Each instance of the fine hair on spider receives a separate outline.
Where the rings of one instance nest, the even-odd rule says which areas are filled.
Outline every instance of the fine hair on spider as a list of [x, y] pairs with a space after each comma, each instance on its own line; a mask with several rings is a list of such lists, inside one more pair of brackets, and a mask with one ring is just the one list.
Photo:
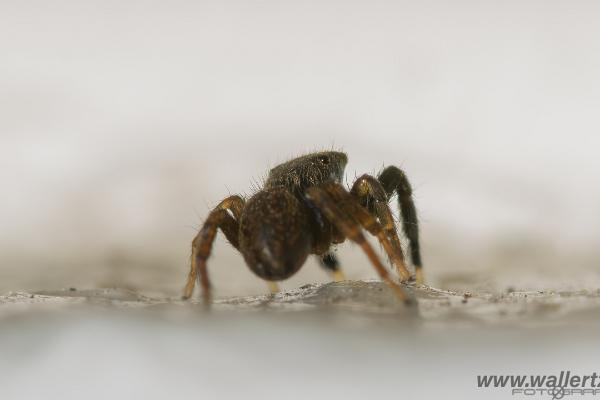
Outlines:
[[211, 287], [207, 264], [218, 229], [222, 232], [231, 245], [241, 253], [250, 270], [268, 283], [272, 291], [278, 291], [276, 282], [289, 278], [299, 270], [311, 254], [318, 257], [323, 267], [332, 273], [335, 280], [344, 279], [332, 247], [349, 239], [362, 249], [382, 280], [386, 282], [398, 298], [408, 304], [412, 301], [411, 296], [390, 274], [364, 235], [364, 230], [376, 238], [404, 283], [413, 278], [407, 269], [395, 221], [389, 205], [392, 196], [397, 195], [403, 231], [408, 241], [410, 258], [415, 268], [415, 278], [418, 284], [423, 282], [417, 213], [412, 196], [412, 188], [404, 172], [397, 167], [388, 166], [376, 177], [366, 174], [356, 178], [349, 191], [341, 184], [348, 159], [345, 153], [338, 151], [312, 152], [277, 165], [270, 170], [264, 183], [247, 199], [235, 194], [221, 201], [209, 214], [192, 243], [190, 270], [184, 290], [183, 299], [191, 298], [197, 279], [201, 285], [204, 302], [209, 304], [211, 300]]

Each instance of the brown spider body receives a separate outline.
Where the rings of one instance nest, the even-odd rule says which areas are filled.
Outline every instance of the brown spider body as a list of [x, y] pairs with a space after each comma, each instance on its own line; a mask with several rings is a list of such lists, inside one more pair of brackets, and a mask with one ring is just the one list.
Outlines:
[[222, 231], [233, 246], [240, 251], [250, 269], [259, 277], [270, 282], [287, 279], [300, 269], [310, 254], [318, 255], [324, 267], [339, 273], [337, 260], [331, 252], [331, 247], [348, 239], [361, 246], [383, 280], [387, 282], [400, 298], [408, 302], [410, 297], [391, 277], [362, 233], [363, 229], [377, 237], [404, 282], [409, 279], [410, 275], [404, 264], [404, 258], [394, 221], [388, 203], [391, 196], [396, 192], [403, 219], [404, 231], [410, 242], [411, 257], [417, 273], [417, 280], [422, 281], [416, 212], [411, 196], [412, 191], [404, 173], [396, 167], [387, 167], [377, 179], [366, 174], [358, 178], [349, 192], [341, 185], [348, 156], [344, 153], [331, 151], [314, 153], [293, 159], [271, 169], [263, 188], [246, 201], [238, 196], [232, 196], [222, 201], [210, 214], [192, 244], [192, 257], [191, 268], [184, 294], [184, 299], [191, 296], [196, 278], [199, 277], [205, 300], [209, 300], [210, 285], [206, 265], [218, 228]]
[[330, 249], [335, 235], [333, 228], [310, 203], [305, 196], [305, 190], [310, 187], [319, 186], [327, 182], [341, 183], [347, 161], [345, 153], [329, 152], [313, 154], [297, 158], [275, 167], [270, 172], [263, 189], [248, 200], [240, 222], [240, 251], [251, 270], [264, 280], [275, 281], [287, 279], [301, 268], [309, 254], [321, 255]]

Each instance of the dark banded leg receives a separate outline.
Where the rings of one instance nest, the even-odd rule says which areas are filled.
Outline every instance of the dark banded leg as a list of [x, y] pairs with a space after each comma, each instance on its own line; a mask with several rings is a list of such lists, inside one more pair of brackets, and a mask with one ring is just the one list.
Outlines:
[[390, 256], [390, 260], [396, 265], [398, 272], [403, 280], [407, 280], [411, 277], [405, 264], [404, 257], [395, 222], [391, 211], [389, 207], [387, 193], [379, 181], [375, 178], [366, 174], [358, 178], [354, 183], [350, 193], [356, 198], [360, 205], [364, 207], [377, 217], [384, 231], [395, 250], [393, 256]]
[[333, 278], [336, 282], [342, 281], [346, 279], [344, 275], [339, 266], [339, 262], [337, 258], [334, 253], [329, 252], [318, 258], [322, 267], [330, 272]]
[[[210, 255], [215, 237], [219, 228], [224, 233], [228, 241], [237, 249], [239, 248], [239, 241], [238, 236], [239, 226], [238, 222], [245, 203], [242, 198], [238, 196], [232, 196], [225, 199], [210, 213], [199, 232], [192, 242], [192, 250], [191, 255], [190, 270], [184, 290], [183, 300], [190, 298], [194, 289], [196, 280], [199, 279], [202, 289], [202, 293], [205, 303], [210, 303], [210, 292], [211, 287], [206, 266], [206, 261]], [[229, 215], [228, 209], [233, 215]]]
[[416, 209], [412, 197], [412, 188], [404, 172], [398, 168], [390, 165], [379, 174], [378, 178], [387, 194], [390, 198], [395, 192], [397, 193], [399, 206], [402, 219], [403, 231], [409, 241], [410, 256], [416, 272], [416, 279], [418, 283], [423, 283], [424, 279], [422, 268], [422, 263], [420, 251], [418, 221]]
[[324, 188], [316, 187], [311, 187], [306, 190], [306, 197], [310, 201], [321, 211], [327, 220], [331, 223], [346, 237], [360, 246], [365, 253], [383, 281], [387, 283], [394, 292], [396, 296], [407, 304], [411, 303], [410, 297], [406, 291], [392, 279], [389, 273], [381, 262], [374, 250], [367, 241], [362, 233], [361, 226], [352, 218], [336, 205], [336, 203]]

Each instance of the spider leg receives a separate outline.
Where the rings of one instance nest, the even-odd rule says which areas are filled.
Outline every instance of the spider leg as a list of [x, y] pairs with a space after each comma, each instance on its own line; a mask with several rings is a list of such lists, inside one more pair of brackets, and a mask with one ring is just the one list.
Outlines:
[[389, 166], [379, 174], [378, 179], [385, 190], [389, 199], [396, 191], [398, 198], [398, 202], [402, 218], [403, 231], [409, 241], [410, 254], [412, 263], [415, 267], [416, 279], [418, 283], [423, 283], [424, 279], [422, 268], [422, 263], [420, 251], [418, 219], [416, 210], [412, 196], [412, 188], [404, 172], [395, 166]]
[[280, 290], [278, 283], [273, 281], [266, 281], [269, 289], [272, 295], [273, 294], [278, 293]]
[[335, 202], [325, 188], [317, 187], [311, 187], [306, 190], [306, 196], [341, 233], [361, 247], [380, 276], [391, 288], [399, 299], [403, 301], [407, 304], [411, 303], [410, 297], [404, 289], [393, 280], [371, 246], [367, 241], [362, 233], [360, 225], [345, 212], [337, 206]]
[[346, 280], [344, 273], [341, 270], [339, 266], [339, 262], [337, 258], [333, 252], [328, 252], [322, 256], [318, 257], [320, 265], [331, 273], [333, 277], [335, 282]]
[[[192, 250], [191, 255], [190, 270], [184, 290], [183, 300], [190, 298], [194, 289], [196, 280], [199, 280], [202, 287], [202, 292], [205, 303], [210, 303], [210, 291], [211, 287], [206, 266], [206, 262], [211, 252], [214, 240], [219, 228], [224, 233], [228, 241], [237, 249], [239, 249], [239, 241], [238, 236], [239, 226], [238, 222], [244, 206], [244, 200], [238, 196], [232, 196], [225, 199], [216, 207], [211, 212], [204, 223], [202, 228], [192, 242]], [[234, 217], [229, 214], [228, 209], [232, 213]]]
[[[364, 207], [377, 217], [394, 250], [391, 255], [388, 251], [389, 257], [396, 267], [403, 280], [408, 280], [410, 276], [405, 264], [403, 253], [393, 216], [389, 207], [387, 194], [385, 190], [377, 179], [369, 175], [365, 174], [358, 178], [354, 183], [350, 192], [356, 199], [360, 205]], [[357, 210], [356, 213], [363, 215], [362, 211]]]

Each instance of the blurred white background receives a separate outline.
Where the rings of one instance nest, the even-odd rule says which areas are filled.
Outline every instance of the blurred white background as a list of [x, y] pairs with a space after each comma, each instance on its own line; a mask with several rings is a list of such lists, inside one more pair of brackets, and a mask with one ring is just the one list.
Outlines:
[[[190, 241], [210, 208], [230, 193], [245, 193], [278, 162], [307, 151], [334, 147], [349, 152], [348, 181], [365, 172], [375, 173], [385, 164], [401, 165], [412, 180], [421, 220], [426, 272], [431, 283], [450, 288], [476, 287], [597, 285], [599, 178], [600, 41], [599, 3], [590, 1], [424, 1], [420, 2], [262, 1], [61, 1], [4, 1], [0, 6], [0, 223], [0, 291], [65, 287], [119, 286], [176, 296], [186, 276]], [[219, 295], [244, 294], [265, 291], [241, 260], [220, 238], [210, 265]], [[340, 252], [351, 278], [373, 277], [361, 254], [347, 245]], [[313, 263], [286, 285], [328, 279]]]
[[[421, 221], [425, 270], [430, 284], [450, 289], [600, 288], [599, 212], [600, 82], [600, 3], [592, 1], [273, 1], [229, 1], [3, 0], [0, 9], [0, 291], [117, 286], [163, 296], [178, 296], [186, 276], [190, 242], [211, 207], [230, 193], [248, 194], [274, 164], [307, 151], [334, 147], [350, 154], [346, 180], [393, 163], [404, 168], [412, 181]], [[569, 369], [584, 374], [595, 372], [594, 329], [573, 329], [568, 320], [560, 331], [546, 325], [528, 330], [528, 320], [507, 329], [464, 329], [464, 320], [415, 321], [405, 318], [364, 318], [352, 313], [239, 315], [192, 319], [196, 309], [167, 321], [116, 310], [109, 318], [85, 308], [58, 319], [49, 305], [19, 316], [4, 316], [0, 333], [0, 397], [13, 399], [66, 398], [164, 398], [173, 395], [225, 398], [242, 389], [246, 398], [332, 396], [375, 396], [506, 398], [506, 390], [476, 390], [476, 374], [553, 374]], [[209, 265], [218, 295], [242, 295], [267, 291], [221, 237]], [[349, 279], [374, 277], [362, 254], [349, 244], [339, 250]], [[312, 261], [283, 287], [329, 279]], [[599, 320], [596, 308], [578, 317], [586, 322]]]

